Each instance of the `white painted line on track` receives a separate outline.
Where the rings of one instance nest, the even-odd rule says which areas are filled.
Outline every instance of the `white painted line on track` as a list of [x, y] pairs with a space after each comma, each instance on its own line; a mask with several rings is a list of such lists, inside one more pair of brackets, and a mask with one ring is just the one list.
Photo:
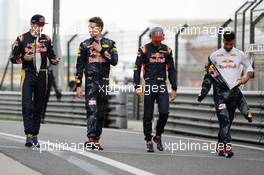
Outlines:
[[[190, 137], [175, 136], [171, 135], [164, 134], [161, 136], [165, 137], [178, 139], [191, 140], [205, 142], [211, 142], [209, 143], [215, 142], [215, 141], [207, 139], [202, 139]], [[264, 151], [264, 148], [263, 148], [256, 146], [252, 146], [240, 144], [232, 143], [233, 146], [235, 146], [243, 148], [252, 149], [257, 150]], [[118, 130], [114, 129], [104, 128], [104, 130], [106, 130], [114, 132], [120, 132], [124, 133], [135, 134], [142, 135], [143, 133], [135, 131]]]
[[[89, 152], [82, 152], [75, 150], [68, 150], [74, 153], [79, 154], [88, 158], [93, 159], [95, 160], [106, 164], [124, 171], [128, 172], [132, 174], [139, 175], [154, 175], [154, 174], [137, 168], [126, 164], [109, 158]], [[17, 135], [10, 134], [8, 133], [0, 132], [0, 135], [8, 137], [10, 137], [18, 139], [25, 139], [25, 137]], [[57, 145], [51, 142], [48, 142], [39, 140], [40, 142], [52, 145], [53, 146], [57, 147]], [[61, 146], [60, 147], [61, 149]]]
[[[176, 136], [165, 134], [162, 135], [165, 137], [178, 139], [191, 140], [205, 142], [211, 142], [209, 143], [215, 142], [214, 140], [204, 139], [196, 138], [189, 136], [191, 137]], [[120, 130], [108, 128], [103, 128], [104, 131], [108, 131], [117, 132], [133, 134], [142, 135], [143, 137], [143, 133], [138, 131], [134, 131], [122, 130], [122, 129]], [[257, 146], [253, 146], [241, 144], [234, 143], [231, 145], [238, 147], [250, 149], [264, 151], [264, 148], [259, 147]], [[64, 125], [64, 126], [72, 128], [83, 128], [82, 126], [78, 126]]]
[[[211, 142], [209, 143], [216, 142], [213, 140], [205, 139], [195, 138], [190, 136], [190, 137], [175, 136], [166, 134], [163, 134], [164, 137], [166, 137], [178, 139], [191, 140], [205, 142]], [[105, 131], [120, 132], [132, 134], [142, 135], [143, 137], [143, 133], [142, 132], [134, 131], [122, 130], [121, 128], [120, 130], [108, 128], [103, 128], [104, 132]], [[255, 150], [264, 151], [264, 148], [256, 146], [245, 145], [243, 144], [232, 143], [233, 146], [244, 148], [251, 149]], [[53, 125], [66, 127], [73, 128], [85, 129], [85, 127], [83, 126], [67, 125], [63, 125], [51, 124]]]

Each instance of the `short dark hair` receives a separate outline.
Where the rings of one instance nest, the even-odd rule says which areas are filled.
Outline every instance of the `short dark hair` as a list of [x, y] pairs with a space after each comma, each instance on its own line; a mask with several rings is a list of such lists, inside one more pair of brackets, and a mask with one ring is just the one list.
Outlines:
[[235, 40], [235, 33], [232, 31], [225, 31], [223, 35], [224, 40], [227, 41], [231, 41]]
[[104, 26], [103, 20], [99, 17], [93, 17], [89, 19], [89, 22], [96, 23], [97, 27], [101, 27], [102, 31]]

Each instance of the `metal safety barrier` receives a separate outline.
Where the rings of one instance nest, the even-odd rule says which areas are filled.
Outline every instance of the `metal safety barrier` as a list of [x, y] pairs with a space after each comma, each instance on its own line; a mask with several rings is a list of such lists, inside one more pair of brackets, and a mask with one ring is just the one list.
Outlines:
[[[56, 96], [52, 93], [48, 104], [47, 111], [45, 119], [45, 122], [50, 123], [68, 124], [77, 125], [86, 125], [86, 115], [85, 104], [84, 99], [80, 99], [76, 97], [75, 93], [62, 92], [64, 93], [60, 101], [57, 101]], [[127, 128], [126, 107], [126, 103], [125, 101], [126, 97], [126, 93], [120, 93], [118, 94], [110, 94], [106, 110], [105, 127], [122, 128]], [[0, 118], [4, 119], [15, 120], [22, 120], [22, 114], [21, 97], [20, 92], [14, 92], [0, 91]]]
[[[187, 134], [209, 137], [217, 137], [218, 133], [219, 125], [216, 115], [211, 92], [202, 103], [197, 102], [197, 98], [198, 90], [178, 90], [176, 102], [170, 102], [170, 113], [165, 131], [169, 132]], [[243, 93], [250, 107], [254, 117], [252, 123], [248, 123], [246, 119], [237, 110], [235, 118], [232, 124], [232, 139], [234, 140], [262, 144], [264, 144], [264, 93], [257, 91], [245, 91]], [[76, 97], [74, 93], [65, 93], [64, 91], [61, 101], [57, 101], [53, 93], [49, 102], [45, 121], [51, 123], [56, 123], [78, 125], [86, 125], [86, 113], [84, 100]], [[106, 127], [123, 128], [127, 128], [127, 119], [137, 119], [133, 115], [135, 102], [134, 93], [119, 93], [117, 94], [110, 94], [105, 124]], [[21, 109], [21, 97], [19, 92], [10, 92], [2, 91], [0, 94], [0, 118], [22, 120]], [[142, 119], [143, 113], [143, 100], [140, 100], [140, 119]], [[154, 116], [158, 116], [157, 108]]]

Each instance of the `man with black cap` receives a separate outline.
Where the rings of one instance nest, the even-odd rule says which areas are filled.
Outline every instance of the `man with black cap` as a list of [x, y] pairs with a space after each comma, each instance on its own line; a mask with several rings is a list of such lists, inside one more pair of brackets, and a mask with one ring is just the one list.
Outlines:
[[[227, 156], [225, 157], [230, 158], [234, 155], [231, 144], [231, 133], [230, 129], [233, 121], [236, 108], [238, 107], [239, 109], [248, 120], [250, 123], [252, 120], [252, 115], [245, 100], [242, 93], [238, 87], [247, 83], [249, 79], [253, 78], [253, 69], [251, 64], [249, 60], [243, 52], [238, 49], [234, 47], [235, 33], [231, 31], [225, 31], [223, 35], [223, 47], [219, 49], [210, 55], [208, 64], [202, 87], [201, 93], [198, 97], [198, 101], [202, 101], [205, 96], [209, 91], [212, 83], [213, 87], [213, 95], [215, 106], [216, 112], [219, 122], [219, 129], [217, 151], [219, 156]], [[241, 65], [244, 69], [245, 74], [242, 77], [240, 71]], [[222, 80], [218, 78], [217, 77], [223, 78]]]
[[[156, 27], [151, 30], [150, 35], [151, 42], [139, 48], [135, 64], [134, 71], [134, 80], [136, 92], [138, 96], [142, 96], [143, 92], [142, 88], [140, 84], [140, 79], [141, 69], [143, 66], [143, 77], [145, 81], [144, 98], [144, 109], [143, 126], [146, 143], [148, 152], [154, 152], [152, 140], [157, 144], [157, 148], [159, 151], [163, 151], [163, 147], [161, 139], [162, 134], [168, 118], [169, 110], [169, 96], [166, 84], [166, 71], [168, 71], [168, 77], [172, 87], [171, 95], [171, 99], [173, 102], [176, 98], [176, 92], [177, 88], [176, 79], [176, 73], [173, 60], [172, 54], [172, 50], [166, 45], [161, 42], [164, 40], [164, 34], [163, 29], [159, 27]], [[155, 100], [157, 101], [159, 110], [159, 118], [157, 122], [156, 130], [156, 134], [152, 139], [152, 125], [154, 105]]]
[[79, 98], [83, 98], [83, 92], [81, 87], [83, 74], [84, 72], [85, 76], [85, 103], [86, 107], [87, 127], [87, 137], [88, 139], [85, 143], [85, 147], [91, 149], [100, 150], [104, 150], [100, 143], [100, 139], [102, 132], [102, 130], [105, 114], [107, 98], [107, 88], [109, 84], [109, 80], [110, 66], [115, 66], [118, 62], [118, 55], [116, 46], [114, 41], [109, 39], [102, 36], [102, 32], [104, 25], [103, 20], [99, 17], [93, 17], [89, 19], [89, 28], [90, 38], [80, 43], [80, 45], [77, 57], [76, 72], [76, 93]]
[[38, 138], [39, 131], [40, 127], [41, 115], [45, 99], [47, 80], [47, 59], [49, 59], [50, 63], [54, 65], [59, 64], [61, 58], [57, 58], [53, 50], [53, 46], [50, 38], [46, 35], [41, 33], [46, 23], [44, 16], [37, 14], [32, 17], [30, 22], [32, 26], [28, 32], [18, 36], [13, 46], [12, 53], [10, 60], [13, 64], [22, 64], [21, 74], [22, 108], [24, 127], [24, 131], [26, 135], [26, 141], [25, 146], [31, 147], [33, 145], [39, 147]]

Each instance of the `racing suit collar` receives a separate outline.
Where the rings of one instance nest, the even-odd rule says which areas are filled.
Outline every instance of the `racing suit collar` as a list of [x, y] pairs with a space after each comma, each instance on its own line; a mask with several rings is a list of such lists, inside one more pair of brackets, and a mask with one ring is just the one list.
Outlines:
[[150, 42], [153, 47], [157, 49], [161, 47], [162, 45], [162, 44], [161, 42], [159, 46], [155, 45], [151, 42]]
[[103, 44], [101, 43], [103, 42], [105, 38], [103, 37], [98, 40], [97, 40], [93, 37], [91, 37], [90, 40], [91, 43], [95, 42]]
[[95, 37], [92, 37], [92, 40], [95, 41], [102, 41], [103, 38], [105, 38], [101, 35], [97, 40]]
[[36, 39], [37, 37], [32, 34], [30, 30], [28, 32], [32, 38]]

